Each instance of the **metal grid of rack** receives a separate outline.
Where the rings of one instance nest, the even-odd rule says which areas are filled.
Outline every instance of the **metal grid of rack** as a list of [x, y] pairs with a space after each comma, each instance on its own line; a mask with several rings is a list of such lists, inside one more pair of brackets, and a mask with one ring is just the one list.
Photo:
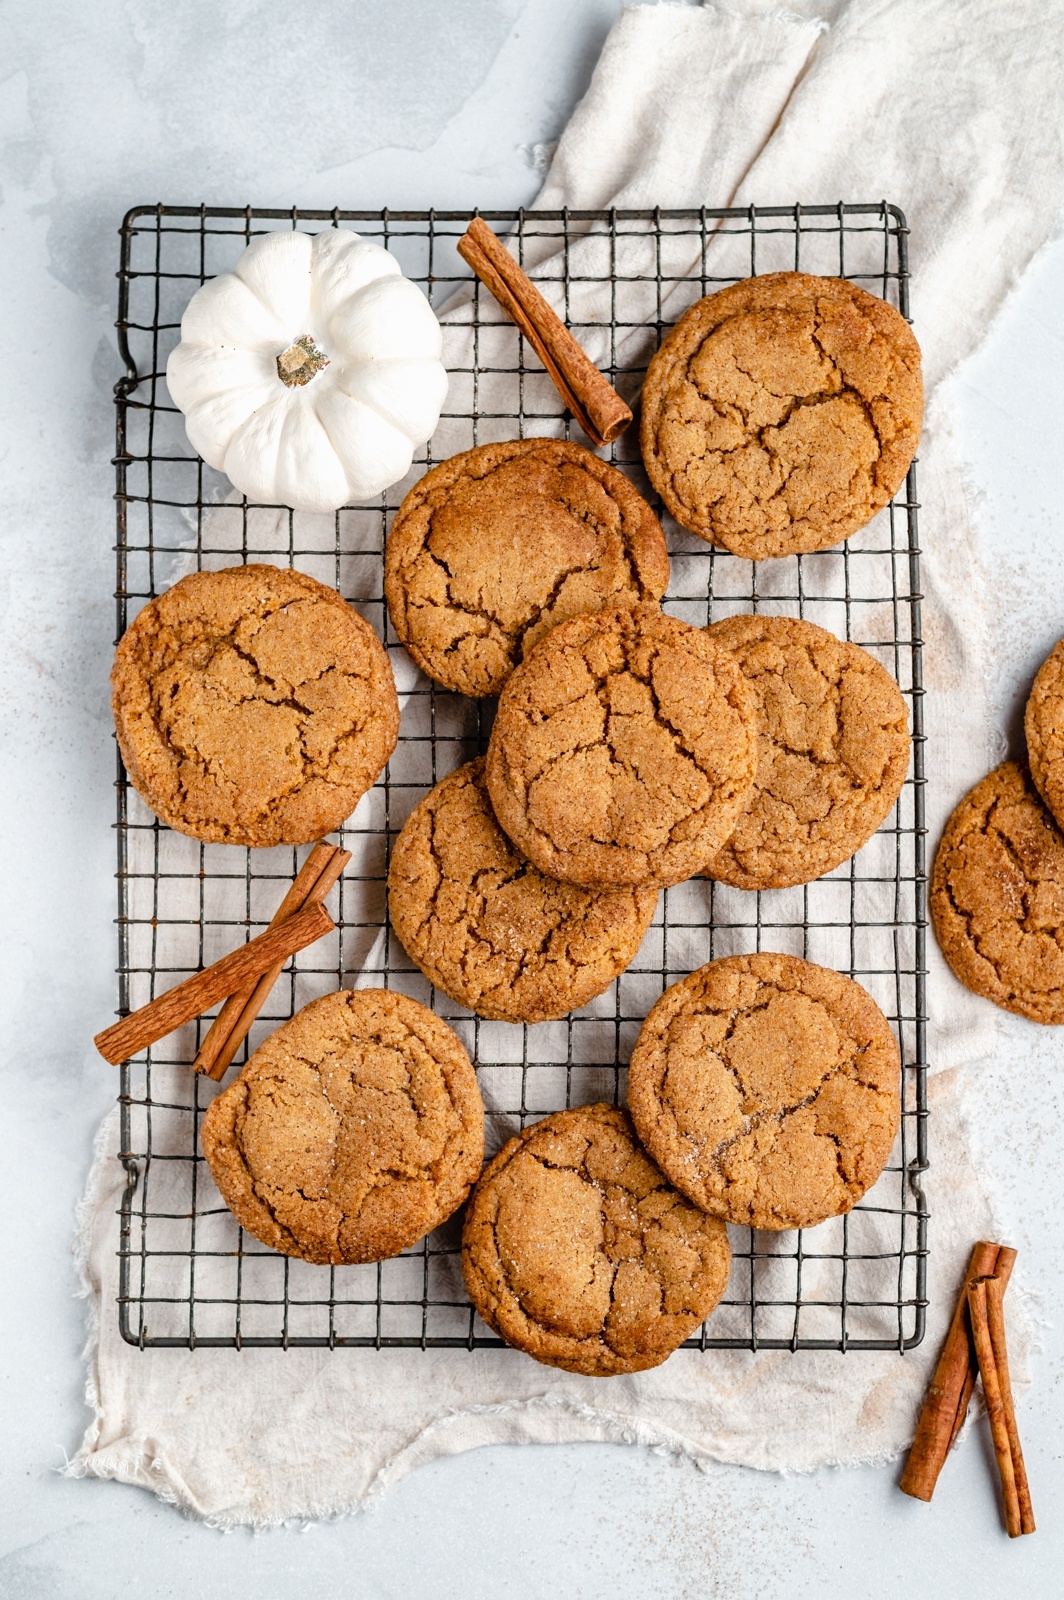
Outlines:
[[[715, 956], [764, 948], [784, 950], [840, 969], [868, 987], [894, 1026], [903, 1060], [903, 1129], [887, 1172], [853, 1212], [811, 1230], [770, 1235], [732, 1227], [734, 1270], [724, 1299], [688, 1348], [909, 1349], [923, 1337], [926, 1280], [925, 865], [919, 561], [915, 467], [896, 500], [843, 547], [757, 565], [710, 547], [665, 520], [673, 569], [666, 610], [698, 625], [747, 609], [805, 617], [872, 651], [897, 678], [912, 710], [913, 765], [894, 813], [851, 862], [804, 888], [751, 894], [698, 878], [665, 892], [635, 962], [604, 996], [561, 1022], [524, 1026], [483, 1022], [428, 985], [387, 927], [385, 884], [391, 840], [430, 785], [486, 747], [491, 708], [440, 689], [418, 674], [392, 633], [383, 603], [381, 555], [389, 521], [409, 485], [433, 462], [488, 439], [570, 432], [553, 387], [519, 334], [479, 285], [471, 285], [455, 250], [467, 213], [281, 211], [156, 205], [132, 209], [121, 226], [118, 337], [127, 372], [117, 385], [117, 631], [183, 572], [256, 560], [290, 563], [338, 588], [374, 626], [390, 651], [403, 707], [399, 745], [384, 775], [340, 833], [354, 857], [338, 888], [337, 933], [300, 955], [274, 991], [247, 1048], [309, 1000], [340, 985], [394, 986], [429, 1004], [457, 1030], [476, 1064], [488, 1112], [488, 1150], [549, 1111], [598, 1099], [623, 1100], [625, 1063], [645, 1013], [666, 985]], [[165, 387], [164, 366], [188, 298], [201, 281], [231, 266], [250, 237], [273, 228], [349, 226], [390, 248], [442, 315], [451, 388], [439, 428], [405, 480], [374, 503], [319, 517], [250, 504], [192, 453]], [[474, 1315], [461, 1286], [456, 1219], [401, 1257], [369, 1267], [320, 1268], [273, 1254], [243, 1233], [219, 1199], [198, 1149], [198, 1122], [216, 1087], [188, 1070], [209, 1018], [185, 1028], [121, 1068], [121, 1157], [128, 1177], [119, 1219], [121, 1334], [139, 1347], [449, 1346], [466, 1349], [501, 1343]], [[634, 398], [663, 330], [698, 296], [758, 271], [796, 269], [848, 277], [908, 312], [907, 231], [902, 213], [885, 203], [725, 210], [483, 213], [561, 304], [572, 329], [623, 394]], [[203, 845], [160, 826], [132, 789], [118, 763], [118, 1006], [122, 1015], [265, 927], [303, 852]], [[651, 499], [633, 438], [623, 437], [609, 455]]]

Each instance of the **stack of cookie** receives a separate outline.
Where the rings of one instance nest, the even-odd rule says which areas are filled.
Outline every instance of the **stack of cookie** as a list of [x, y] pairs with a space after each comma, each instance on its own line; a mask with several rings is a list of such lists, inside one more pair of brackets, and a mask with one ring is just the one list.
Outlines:
[[[411, 491], [394, 521], [385, 556], [385, 591], [394, 627], [420, 667], [449, 690], [500, 697], [486, 757], [446, 777], [414, 810], [392, 851], [390, 921], [408, 952], [435, 985], [483, 1017], [526, 1023], [556, 1018], [601, 992], [634, 956], [660, 890], [700, 873], [749, 891], [803, 885], [840, 865], [870, 838], [896, 803], [909, 763], [908, 713], [897, 683], [869, 653], [802, 619], [741, 614], [700, 630], [659, 610], [668, 575], [663, 536], [650, 510], [616, 471], [568, 442], [533, 440], [485, 446], [442, 463]], [[463, 1261], [468, 1291], [481, 1316], [508, 1341], [544, 1361], [592, 1374], [638, 1370], [661, 1361], [717, 1302], [727, 1276], [726, 1222], [776, 1230], [810, 1225], [850, 1209], [882, 1171], [898, 1128], [900, 1060], [890, 1027], [870, 996], [853, 980], [789, 956], [764, 954], [714, 962], [669, 989], [647, 1017], [631, 1062], [628, 1114], [604, 1105], [557, 1113], [512, 1139], [484, 1171], [467, 1210]], [[921, 407], [918, 347], [894, 310], [852, 285], [784, 273], [708, 297], [682, 319], [652, 363], [644, 390], [643, 451], [650, 478], [682, 526], [753, 560], [828, 547], [864, 524], [896, 492], [914, 453]]]
[[1028, 762], [1007, 761], [983, 778], [955, 809], [947, 824], [936, 854], [931, 885], [931, 916], [939, 944], [954, 974], [973, 992], [1014, 1013], [1045, 1024], [1064, 1024], [1064, 789], [1064, 639], [1042, 665], [1034, 681], [1024, 714]]
[[594, 1376], [632, 1372], [659, 1365], [703, 1321], [722, 1296], [730, 1273], [727, 1222], [774, 1230], [807, 1226], [851, 1209], [882, 1171], [898, 1129], [900, 1062], [891, 1027], [870, 996], [855, 981], [797, 958], [766, 953], [714, 961], [667, 989], [645, 1020], [631, 1061], [627, 1112], [611, 1105], [586, 1106], [548, 1116], [509, 1141], [479, 1177], [467, 1210], [463, 1236], [463, 1272], [470, 1298], [484, 1320], [510, 1344], [549, 1364]]
[[[479, 1016], [522, 1024], [558, 1018], [602, 993], [635, 957], [662, 890], [700, 873], [747, 891], [802, 885], [834, 869], [869, 839], [895, 804], [910, 758], [906, 709], [897, 684], [869, 653], [802, 619], [738, 614], [703, 630], [661, 611], [670, 565], [659, 520], [623, 473], [569, 441], [529, 439], [474, 448], [431, 470], [407, 495], [388, 534], [383, 581], [391, 622], [419, 668], [452, 692], [499, 699], [487, 755], [449, 774], [414, 808], [394, 846], [388, 879], [391, 925], [430, 981]], [[662, 1362], [717, 1304], [729, 1276], [728, 1222], [773, 1230], [810, 1225], [851, 1208], [884, 1168], [899, 1122], [899, 1055], [887, 1021], [853, 980], [789, 956], [766, 953], [714, 961], [668, 989], [647, 1016], [632, 1059], [628, 1109], [596, 1104], [554, 1114], [510, 1141], [481, 1174], [484, 1114], [472, 1066], [453, 1031], [417, 1002], [383, 991], [339, 992], [314, 1002], [270, 1037], [206, 1114], [202, 1143], [221, 1193], [244, 1226], [274, 1249], [320, 1263], [371, 1261], [404, 1250], [452, 1213], [477, 1182], [464, 1225], [463, 1268], [472, 1303], [505, 1340], [543, 1361], [592, 1375], [635, 1371]], [[642, 447], [650, 480], [682, 527], [754, 561], [826, 548], [859, 528], [896, 492], [915, 450], [921, 403], [918, 348], [905, 322], [886, 303], [846, 282], [791, 273], [753, 279], [698, 302], [661, 345], [643, 389]], [[199, 838], [259, 846], [307, 841], [340, 824], [378, 775], [395, 744], [399, 710], [382, 645], [336, 593], [298, 574], [251, 566], [186, 579], [143, 611], [120, 644], [113, 682], [119, 741], [133, 783], [164, 821]]]
[[[392, 854], [390, 918], [408, 952], [438, 987], [483, 1016], [527, 1023], [560, 1016], [602, 991], [632, 958], [653, 912], [655, 891], [700, 873], [751, 891], [804, 884], [839, 866], [874, 834], [897, 800], [909, 763], [908, 711], [896, 682], [868, 652], [803, 619], [740, 614], [702, 630], [660, 612], [670, 567], [660, 523], [624, 475], [572, 442], [534, 439], [481, 446], [435, 467], [410, 491], [392, 524], [385, 554], [385, 594], [395, 630], [422, 671], [453, 692], [500, 698], [486, 759], [445, 778], [412, 814]], [[864, 524], [897, 490], [914, 453], [921, 411], [919, 351], [906, 322], [887, 304], [850, 283], [787, 272], [750, 280], [702, 300], [677, 323], [651, 364], [644, 389], [642, 445], [649, 476], [680, 524], [701, 536], [754, 560], [828, 547]]]

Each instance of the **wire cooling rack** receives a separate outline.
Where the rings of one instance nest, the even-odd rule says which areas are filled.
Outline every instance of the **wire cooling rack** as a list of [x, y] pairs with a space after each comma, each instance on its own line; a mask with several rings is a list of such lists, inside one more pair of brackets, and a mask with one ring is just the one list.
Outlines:
[[[843, 970], [869, 988], [894, 1026], [903, 1060], [903, 1128], [887, 1172], [852, 1213], [809, 1230], [776, 1234], [730, 1228], [735, 1262], [726, 1296], [688, 1348], [910, 1349], [924, 1333], [927, 1215], [920, 1182], [925, 1168], [925, 854], [919, 562], [915, 468], [897, 500], [841, 548], [756, 565], [693, 539], [665, 517], [673, 571], [666, 609], [697, 625], [748, 609], [809, 618], [872, 651], [897, 678], [912, 710], [913, 767], [892, 816], [854, 860], [799, 889], [749, 894], [698, 878], [667, 891], [633, 965], [601, 998], [560, 1022], [527, 1027], [481, 1021], [429, 986], [387, 928], [386, 873], [392, 839], [428, 786], [486, 747], [491, 707], [441, 690], [418, 674], [392, 633], [383, 603], [381, 554], [387, 526], [405, 491], [432, 462], [489, 439], [570, 433], [554, 389], [515, 328], [467, 273], [454, 250], [468, 213], [265, 210], [155, 205], [131, 209], [121, 227], [118, 339], [127, 372], [117, 385], [117, 634], [145, 603], [187, 571], [253, 560], [289, 563], [337, 587], [373, 625], [389, 649], [403, 705], [399, 745], [385, 773], [340, 834], [354, 857], [338, 889], [337, 932], [301, 954], [275, 990], [248, 1047], [309, 1000], [342, 984], [392, 986], [428, 1003], [458, 1031], [476, 1064], [487, 1108], [489, 1153], [525, 1124], [566, 1105], [624, 1098], [625, 1063], [644, 1016], [664, 987], [712, 957], [758, 949], [784, 950]], [[373, 504], [319, 517], [250, 504], [192, 454], [163, 376], [187, 298], [203, 280], [232, 266], [248, 239], [266, 230], [347, 225], [390, 248], [442, 315], [451, 388], [439, 429], [404, 481]], [[459, 1225], [454, 1219], [404, 1256], [369, 1267], [321, 1268], [273, 1254], [243, 1233], [221, 1202], [198, 1149], [199, 1120], [216, 1087], [189, 1070], [208, 1018], [176, 1033], [121, 1068], [120, 1327], [125, 1340], [142, 1347], [487, 1346], [501, 1343], [471, 1311], [458, 1272]], [[634, 399], [663, 330], [697, 297], [752, 273], [791, 268], [848, 277], [908, 312], [907, 228], [900, 210], [885, 203], [724, 210], [484, 213], [561, 303], [576, 335], [624, 394]], [[119, 1012], [123, 1015], [265, 927], [304, 852], [203, 845], [160, 826], [129, 785], [119, 760], [117, 786]], [[609, 454], [650, 498], [632, 431]]]

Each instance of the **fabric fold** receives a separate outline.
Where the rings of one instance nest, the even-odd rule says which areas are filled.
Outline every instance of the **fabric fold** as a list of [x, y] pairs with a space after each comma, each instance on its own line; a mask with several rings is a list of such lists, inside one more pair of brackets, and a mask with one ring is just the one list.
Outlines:
[[817, 18], [804, 19], [781, 12], [755, 18], [711, 7], [636, 6], [624, 11], [607, 39], [590, 88], [563, 133], [535, 209], [591, 209], [730, 204], [738, 186], [774, 131], [827, 23]]

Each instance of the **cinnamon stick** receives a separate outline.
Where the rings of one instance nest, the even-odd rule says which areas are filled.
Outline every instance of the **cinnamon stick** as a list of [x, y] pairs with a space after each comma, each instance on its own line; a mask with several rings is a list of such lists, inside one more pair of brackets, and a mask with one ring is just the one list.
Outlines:
[[1016, 1493], [1019, 1518], [1019, 1533], [1026, 1534], [1036, 1531], [1029, 1486], [1019, 1437], [1009, 1372], [1003, 1312], [1004, 1285], [999, 1271], [997, 1275], [987, 1279], [985, 1284], [988, 1330], [997, 1377]]
[[94, 1042], [101, 1055], [117, 1065], [232, 994], [243, 984], [312, 943], [336, 926], [323, 905], [312, 904], [281, 922], [96, 1036]]
[[[964, 1292], [962, 1308], [968, 1335], [969, 1349], [969, 1365], [960, 1396], [948, 1448], [952, 1449], [965, 1420], [978, 1374], [978, 1364], [971, 1333], [970, 1320], [967, 1316], [966, 1291]], [[1002, 1295], [1010, 1277], [1017, 1255], [1016, 1249], [999, 1245], [996, 1263], [990, 1269], [994, 1278], [1000, 1280]], [[970, 1267], [969, 1278], [982, 1274], [973, 1273]]]
[[[245, 985], [223, 1008], [204, 1041], [195, 1063], [195, 1069], [217, 1081], [221, 1080], [283, 971], [285, 961], [278, 961], [255, 981]], [[321, 904], [351, 858], [351, 852], [333, 846], [317, 845], [282, 902], [270, 926], [274, 926], [300, 907], [292, 903], [297, 889], [303, 896], [302, 904]], [[212, 1042], [212, 1036], [225, 1020], [225, 1032]], [[320, 871], [310, 872], [312, 864], [322, 867]], [[313, 859], [319, 850], [323, 853], [316, 864]]]
[[632, 411], [592, 362], [538, 290], [483, 219], [475, 216], [457, 246], [459, 253], [510, 316], [537, 353], [562, 398], [585, 433], [598, 447], [613, 442], [632, 421]]
[[970, 1400], [975, 1364], [970, 1344], [970, 1328], [967, 1309], [967, 1284], [971, 1279], [987, 1276], [994, 1272], [1001, 1248], [995, 1243], [980, 1241], [974, 1246], [969, 1265], [935, 1371], [928, 1389], [914, 1439], [899, 1487], [906, 1494], [925, 1501], [931, 1500], [936, 1482], [950, 1448], [963, 1421]]
[[1010, 1537], [1018, 1537], [1022, 1531], [1019, 1500], [999, 1374], [989, 1328], [987, 1306], [987, 1278], [977, 1278], [968, 1285], [968, 1305], [989, 1424], [1002, 1487], [1007, 1531]]
[[[225, 1069], [217, 1070], [218, 1059], [255, 987], [256, 979], [252, 978], [227, 999], [203, 1040], [193, 1065], [195, 1071], [220, 1079]], [[268, 926], [275, 927], [304, 905], [311, 890], [339, 847], [320, 840], [309, 853], [300, 870], [286, 892]]]

